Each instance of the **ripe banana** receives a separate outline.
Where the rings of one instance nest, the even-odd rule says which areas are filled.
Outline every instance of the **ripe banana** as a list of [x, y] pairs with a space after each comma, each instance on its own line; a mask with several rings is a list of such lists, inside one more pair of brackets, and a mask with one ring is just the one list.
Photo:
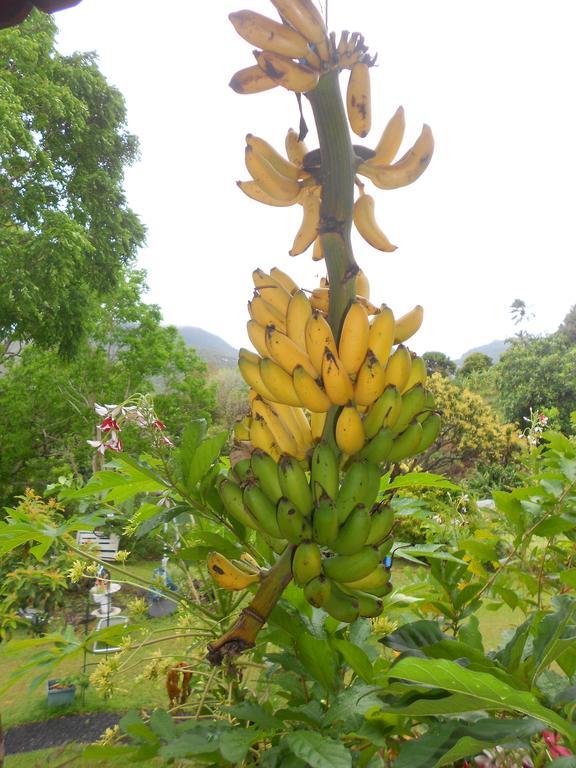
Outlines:
[[377, 565], [379, 561], [379, 556], [378, 549], [374, 547], [366, 546], [359, 551], [350, 555], [337, 555], [324, 559], [322, 566], [325, 574], [331, 579], [338, 582], [345, 582], [355, 581], [368, 575]]
[[312, 439], [314, 444], [321, 440], [326, 422], [327, 414], [326, 412], [311, 412], [309, 413], [310, 419], [310, 424]]
[[320, 212], [321, 200], [319, 196], [312, 193], [302, 195], [300, 201], [303, 211], [303, 218], [299, 229], [294, 239], [292, 247], [289, 252], [289, 256], [295, 256], [300, 254], [307, 250], [310, 245], [317, 239], [320, 222]]
[[390, 357], [386, 366], [385, 373], [386, 386], [392, 384], [398, 388], [401, 393], [403, 391], [410, 375], [411, 367], [411, 355], [409, 351], [404, 345], [400, 344], [395, 351]]
[[298, 545], [294, 552], [292, 562], [292, 571], [294, 580], [298, 585], [303, 586], [313, 579], [319, 576], [322, 572], [322, 557], [320, 549], [317, 544], [311, 541], [304, 541]]
[[270, 456], [276, 463], [279, 461], [281, 453], [272, 433], [264, 420], [261, 416], [256, 415], [251, 421], [250, 432], [250, 441], [254, 447], [262, 450]]
[[295, 165], [285, 158], [268, 142], [261, 138], [250, 133], [246, 135], [246, 145], [248, 146], [271, 164], [274, 169], [283, 176], [297, 181], [302, 176], [302, 169]]
[[272, 395], [270, 399], [274, 402], [291, 406], [299, 407], [301, 402], [296, 392], [291, 376], [280, 366], [268, 357], [265, 357], [260, 360], [259, 366], [260, 374], [265, 386]]
[[248, 417], [234, 423], [233, 428], [234, 439], [238, 441], [248, 441], [250, 438], [250, 418]]
[[338, 513], [333, 500], [328, 495], [324, 494], [318, 501], [313, 513], [313, 538], [318, 544], [330, 547], [338, 536], [339, 530], [339, 526]]
[[254, 51], [257, 64], [266, 75], [277, 84], [289, 90], [299, 93], [305, 93], [316, 87], [319, 77], [318, 71], [306, 65], [297, 63], [290, 58], [271, 51]]
[[339, 486], [339, 472], [337, 455], [330, 445], [326, 441], [321, 441], [315, 446], [310, 463], [311, 479], [311, 486], [315, 495], [316, 502], [318, 501], [322, 494], [327, 494], [332, 500], [337, 498]]
[[314, 243], [312, 258], [313, 261], [318, 261], [323, 260], [324, 256], [321, 239], [320, 237], [317, 237]]
[[422, 426], [419, 422], [415, 420], [395, 439], [387, 458], [387, 463], [396, 463], [408, 457], [417, 453], [422, 436]]
[[[346, 312], [339, 341], [338, 352], [339, 357], [348, 373], [352, 377], [356, 375], [364, 360], [368, 346], [370, 327], [367, 311], [358, 300], [354, 299]], [[358, 275], [356, 288], [358, 292]]]
[[210, 552], [207, 557], [207, 565], [208, 571], [217, 584], [224, 589], [237, 591], [246, 589], [250, 585], [259, 582], [261, 577], [259, 573], [250, 573], [242, 569], [217, 552]]
[[288, 498], [291, 502], [303, 516], [309, 516], [313, 510], [314, 502], [306, 474], [300, 463], [290, 456], [283, 456], [278, 465], [278, 477], [281, 489], [284, 497]]
[[377, 223], [375, 216], [375, 208], [374, 199], [371, 195], [361, 192], [354, 205], [353, 214], [353, 220], [357, 230], [367, 243], [377, 249], [386, 252], [392, 252], [396, 250], [397, 246], [393, 245], [388, 239]]
[[299, 447], [294, 435], [278, 414], [278, 412], [272, 408], [271, 404], [258, 397], [252, 401], [252, 410], [254, 416], [260, 416], [264, 421], [272, 434], [275, 443], [281, 453], [286, 453], [303, 459], [303, 453]]
[[326, 347], [333, 355], [337, 355], [337, 348], [331, 327], [321, 312], [314, 310], [311, 315], [306, 325], [305, 332], [305, 341], [307, 354], [317, 374], [321, 374], [322, 370], [322, 363]]
[[278, 526], [284, 538], [292, 544], [299, 544], [304, 540], [310, 540], [312, 535], [312, 529], [310, 523], [288, 498], [283, 497], [278, 501], [276, 513]]
[[365, 359], [358, 371], [354, 388], [354, 398], [355, 402], [361, 405], [370, 406], [383, 392], [387, 382], [385, 370], [372, 350], [368, 349]]
[[363, 448], [365, 441], [364, 431], [361, 417], [355, 406], [351, 405], [347, 405], [342, 408], [336, 423], [335, 436], [336, 443], [341, 452], [348, 455], [354, 455]]
[[309, 50], [307, 39], [287, 25], [281, 24], [258, 13], [247, 10], [243, 10], [234, 13], [230, 13], [228, 17], [238, 34], [252, 45], [258, 48], [272, 51], [291, 58], [305, 58]]
[[265, 342], [265, 327], [254, 320], [250, 319], [247, 323], [247, 330], [249, 338], [257, 352], [263, 357], [268, 356], [267, 348]]
[[378, 399], [373, 403], [365, 417], [363, 424], [366, 437], [372, 439], [385, 424], [389, 426], [394, 423], [400, 412], [402, 401], [398, 388], [393, 385], [388, 385]]
[[286, 332], [290, 339], [302, 350], [306, 350], [306, 337], [305, 335], [306, 325], [312, 314], [312, 307], [305, 293], [301, 290], [297, 290], [291, 297], [286, 314]]
[[328, 314], [329, 308], [329, 288], [321, 287], [313, 290], [310, 297], [310, 302], [313, 308], [325, 314]]
[[262, 380], [258, 363], [243, 357], [239, 357], [238, 366], [241, 374], [246, 383], [256, 391], [260, 395], [270, 401], [274, 401], [274, 396], [266, 386]]
[[291, 128], [290, 128], [287, 133], [285, 141], [285, 147], [288, 158], [294, 165], [301, 167], [303, 163], [303, 157], [307, 154], [308, 150], [304, 141], [299, 141], [299, 134]]
[[404, 431], [410, 422], [424, 409], [426, 400], [426, 390], [422, 384], [418, 384], [402, 394], [402, 403], [399, 415], [393, 427], [394, 434], [397, 435]]
[[266, 75], [258, 65], [254, 65], [237, 71], [230, 80], [229, 85], [236, 93], [243, 94], [251, 94], [266, 91], [275, 88], [278, 84], [277, 82]]
[[[386, 538], [392, 529], [394, 522], [394, 511], [388, 506], [379, 506], [371, 516], [370, 529], [365, 544], [379, 546]], [[363, 586], [355, 587], [369, 592], [370, 590]]]
[[394, 433], [390, 427], [382, 427], [371, 439], [358, 454], [359, 459], [364, 459], [374, 464], [379, 464], [385, 461], [391, 449], [394, 439]]
[[284, 200], [286, 199], [280, 200], [270, 195], [263, 191], [256, 181], [250, 180], [252, 181], [237, 181], [236, 184], [248, 197], [264, 204], [276, 207], [287, 207], [296, 204], [299, 198], [300, 192], [292, 199]]
[[250, 317], [264, 327], [272, 325], [285, 332], [286, 328], [285, 321], [285, 316], [272, 305], [265, 301], [262, 296], [255, 294], [252, 300], [248, 302], [248, 310]]
[[331, 408], [332, 402], [327, 395], [316, 379], [309, 374], [302, 366], [296, 366], [293, 372], [293, 382], [296, 393], [300, 401], [300, 404], [315, 414], [324, 414]]
[[390, 355], [394, 341], [395, 333], [395, 319], [392, 310], [384, 304], [380, 309], [380, 312], [374, 316], [370, 324], [368, 343], [368, 347], [372, 350], [379, 360], [382, 365], [385, 366]]
[[301, 365], [311, 376], [316, 377], [316, 371], [311, 363], [307, 354], [299, 347], [286, 335], [269, 324], [266, 329], [266, 343], [270, 356], [291, 376], [296, 366]]
[[354, 394], [353, 385], [347, 373], [342, 364], [327, 346], [324, 351], [322, 363], [322, 379], [326, 393], [334, 405], [345, 405], [353, 399]]
[[419, 137], [411, 149], [393, 165], [383, 165], [375, 166], [366, 162], [359, 165], [357, 171], [371, 180], [379, 189], [394, 189], [411, 184], [419, 178], [428, 166], [432, 157], [434, 142], [430, 127], [425, 124]]
[[322, 16], [311, 0], [271, 0], [281, 17], [310, 42], [314, 44], [322, 60], [327, 62], [329, 55], [326, 34], [326, 28]]
[[369, 300], [370, 296], [370, 288], [368, 279], [363, 271], [359, 270], [356, 274], [356, 286], [355, 290], [357, 295]]
[[269, 536], [280, 539], [283, 538], [282, 533], [279, 528], [276, 517], [276, 509], [274, 504], [257, 484], [248, 482], [245, 486], [243, 492], [243, 500], [245, 505], [249, 510], [257, 521], [261, 531]]
[[301, 453], [304, 455], [313, 447], [313, 440], [309, 422], [305, 415], [301, 407], [293, 407], [278, 403], [273, 405], [280, 417], [292, 433], [293, 433]]
[[366, 508], [371, 509], [374, 503], [380, 487], [380, 470], [374, 465], [365, 461], [359, 461], [352, 464], [345, 475], [340, 489], [335, 500], [340, 525], [344, 523], [354, 508], [359, 504], [363, 504]]
[[371, 109], [370, 76], [368, 64], [360, 61], [352, 66], [348, 83], [346, 103], [348, 119], [353, 132], [362, 138], [366, 137], [371, 128]]
[[258, 484], [272, 503], [276, 504], [282, 495], [282, 492], [278, 478], [277, 463], [265, 452], [260, 449], [255, 449], [252, 453], [250, 461], [250, 465], [252, 473]]
[[309, 581], [304, 587], [304, 594], [308, 602], [313, 606], [317, 608], [322, 608], [329, 598], [331, 591], [331, 582], [322, 574]]
[[279, 313], [285, 325], [286, 314], [291, 296], [280, 284], [273, 284], [275, 285], [262, 286], [257, 289], [256, 295], [261, 297], [267, 304], [273, 307]]
[[427, 372], [426, 363], [424, 359], [413, 354], [411, 360], [411, 370], [410, 375], [404, 389], [405, 392], [417, 384], [425, 384], [428, 375]]
[[424, 311], [422, 305], [417, 305], [407, 313], [396, 320], [394, 344], [402, 343], [410, 338], [418, 331], [422, 324]]
[[298, 290], [299, 290], [298, 286], [292, 278], [284, 272], [277, 267], [273, 267], [270, 271], [270, 275], [275, 281], [281, 285], [287, 290], [290, 295], [292, 295]]
[[252, 529], [258, 529], [259, 525], [257, 521], [246, 508], [243, 501], [242, 488], [231, 480], [223, 477], [218, 481], [217, 488], [218, 492], [226, 510], [231, 517], [245, 526]]
[[279, 173], [273, 165], [261, 155], [248, 145], [245, 150], [245, 161], [246, 167], [252, 178], [261, 188], [264, 192], [273, 198], [286, 201], [292, 200], [297, 197], [300, 191], [300, 183], [296, 180]]
[[393, 162], [401, 145], [405, 129], [405, 119], [404, 110], [401, 105], [394, 114], [387, 124], [375, 149], [375, 153], [373, 157], [366, 161], [366, 164], [372, 166], [386, 166]]
[[341, 527], [337, 537], [331, 545], [331, 550], [339, 554], [350, 555], [357, 553], [365, 544], [371, 528], [371, 523], [370, 512], [362, 503], [355, 507]]

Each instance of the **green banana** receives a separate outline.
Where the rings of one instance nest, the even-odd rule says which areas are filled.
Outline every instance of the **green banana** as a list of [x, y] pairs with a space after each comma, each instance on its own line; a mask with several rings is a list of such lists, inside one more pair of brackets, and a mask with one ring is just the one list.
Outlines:
[[309, 541], [305, 541], [298, 545], [293, 555], [292, 564], [292, 573], [296, 584], [303, 586], [313, 579], [319, 576], [322, 572], [322, 557], [320, 549], [316, 543]]
[[380, 396], [372, 405], [368, 411], [363, 421], [364, 431], [367, 439], [374, 437], [386, 421], [386, 426], [392, 426], [400, 411], [402, 401], [400, 392], [395, 385], [388, 385]]
[[285, 497], [281, 497], [277, 504], [276, 515], [278, 526], [283, 538], [294, 544], [298, 544], [306, 539], [309, 540], [312, 535], [312, 529], [309, 522], [295, 506], [293, 502]]
[[339, 525], [338, 514], [334, 503], [326, 493], [319, 500], [313, 514], [313, 538], [319, 544], [329, 546], [334, 542], [338, 535], [339, 529]]
[[422, 436], [416, 453], [421, 453], [430, 447], [437, 438], [440, 432], [441, 424], [441, 419], [440, 414], [436, 412], [431, 412], [426, 419], [421, 422], [422, 430]]
[[390, 427], [382, 427], [376, 434], [364, 447], [357, 455], [360, 459], [364, 459], [374, 464], [379, 464], [385, 461], [392, 446], [394, 438], [393, 432]]
[[359, 616], [359, 601], [341, 590], [334, 584], [332, 583], [330, 593], [322, 608], [334, 618], [339, 621], [347, 623], [353, 623]]
[[315, 446], [311, 460], [311, 485], [315, 492], [317, 502], [323, 492], [331, 498], [335, 499], [338, 494], [339, 482], [339, 474], [338, 459], [335, 452], [327, 442], [321, 441]]
[[282, 495], [282, 491], [278, 480], [277, 465], [271, 456], [261, 449], [257, 449], [253, 451], [251, 458], [251, 470], [259, 485], [270, 500], [276, 504]]
[[394, 523], [394, 511], [388, 506], [380, 506], [371, 516], [370, 530], [365, 542], [366, 545], [378, 545], [389, 535]]
[[370, 512], [363, 504], [359, 504], [353, 510], [340, 528], [338, 535], [331, 547], [334, 552], [344, 555], [351, 555], [361, 550], [365, 543], [368, 535], [371, 529], [371, 523]]
[[250, 458], [245, 458], [237, 462], [231, 467], [230, 471], [234, 478], [240, 483], [246, 480], [248, 476], [251, 464]]
[[418, 421], [414, 420], [399, 436], [395, 438], [392, 448], [387, 458], [388, 463], [398, 462], [409, 456], [413, 455], [417, 452], [422, 436], [422, 426]]
[[349, 555], [337, 555], [327, 558], [323, 562], [323, 569], [325, 574], [330, 578], [339, 582], [346, 582], [355, 581], [368, 575], [377, 565], [380, 558], [378, 550], [376, 547], [365, 546], [359, 552]]
[[436, 406], [435, 399], [431, 391], [426, 389], [426, 396], [425, 403], [424, 407], [417, 417], [416, 417], [418, 421], [423, 422], [427, 418], [429, 414], [435, 410]]
[[304, 594], [308, 602], [313, 606], [317, 608], [321, 608], [329, 598], [331, 591], [331, 582], [322, 573], [320, 575], [310, 580], [304, 587]]
[[276, 507], [260, 487], [254, 483], [250, 483], [245, 486], [243, 493], [243, 500], [245, 505], [256, 519], [259, 527], [262, 532], [273, 538], [281, 539], [282, 535], [276, 519]]
[[378, 492], [380, 483], [380, 473], [377, 466], [365, 461], [360, 461], [352, 464], [345, 474], [340, 490], [336, 499], [336, 505], [340, 525], [344, 523], [353, 508], [358, 504], [362, 504], [371, 509]]
[[282, 495], [288, 498], [304, 516], [308, 516], [311, 512], [314, 506], [314, 502], [306, 474], [298, 460], [291, 456], [283, 455], [280, 460], [277, 470], [279, 484], [282, 491]]
[[422, 384], [417, 384], [402, 395], [402, 403], [400, 413], [396, 421], [393, 428], [395, 436], [403, 432], [410, 422], [424, 409], [426, 401], [426, 390]]
[[383, 563], [379, 563], [368, 575], [361, 579], [349, 582], [346, 582], [341, 585], [343, 589], [351, 589], [369, 593], [377, 596], [381, 596], [389, 591], [389, 586], [391, 575], [390, 571]]
[[273, 551], [275, 553], [279, 555], [282, 554], [288, 545], [288, 542], [284, 539], [279, 538], [270, 536], [266, 533], [262, 534], [263, 538]]
[[233, 481], [222, 476], [221, 480], [218, 481], [217, 489], [228, 514], [234, 519], [247, 527], [257, 530], [259, 529], [259, 523], [244, 505], [242, 488]]
[[374, 618], [380, 615], [383, 609], [383, 604], [381, 599], [377, 596], [365, 592], [354, 590], [347, 590], [350, 597], [358, 602], [359, 610], [359, 616], [365, 618]]

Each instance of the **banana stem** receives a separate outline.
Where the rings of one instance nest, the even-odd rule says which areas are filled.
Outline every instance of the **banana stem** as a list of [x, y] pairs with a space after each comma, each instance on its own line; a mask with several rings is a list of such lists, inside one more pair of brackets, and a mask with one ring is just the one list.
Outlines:
[[249, 605], [242, 610], [235, 625], [216, 641], [208, 645], [207, 660], [214, 665], [220, 665], [225, 657], [237, 656], [255, 645], [256, 636], [266, 621], [285, 588], [292, 579], [291, 562], [294, 546], [289, 545], [274, 565], [263, 578], [257, 591]]

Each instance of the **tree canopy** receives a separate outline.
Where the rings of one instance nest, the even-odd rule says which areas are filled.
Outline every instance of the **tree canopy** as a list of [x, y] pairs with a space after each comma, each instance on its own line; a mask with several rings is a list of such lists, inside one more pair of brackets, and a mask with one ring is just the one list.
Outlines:
[[90, 311], [117, 283], [124, 267], [132, 263], [144, 239], [144, 227], [127, 204], [122, 186], [124, 169], [137, 158], [137, 139], [126, 130], [126, 111], [123, 96], [105, 80], [98, 68], [95, 53], [77, 53], [64, 57], [55, 48], [56, 25], [50, 17], [35, 11], [21, 26], [0, 31], [0, 269], [3, 278], [0, 293], [0, 340], [4, 343], [34, 341], [43, 348], [57, 347], [62, 355], [73, 355], [86, 332]]
[[429, 376], [435, 373], [439, 373], [440, 375], [449, 377], [454, 375], [456, 371], [456, 363], [449, 358], [446, 354], [438, 351], [429, 351], [422, 354]]

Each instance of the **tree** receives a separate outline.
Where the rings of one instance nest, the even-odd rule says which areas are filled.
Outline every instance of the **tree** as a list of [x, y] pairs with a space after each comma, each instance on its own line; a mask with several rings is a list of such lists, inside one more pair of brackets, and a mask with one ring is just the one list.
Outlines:
[[429, 352], [425, 352], [422, 356], [425, 362], [428, 373], [430, 375], [437, 373], [447, 377], [453, 376], [456, 371], [456, 363], [443, 353], [436, 351], [431, 351]]
[[72, 355], [87, 332], [87, 319], [102, 297], [114, 289], [125, 266], [131, 264], [144, 240], [144, 228], [133, 211], [128, 207], [122, 187], [124, 168], [137, 158], [137, 139], [126, 131], [126, 111], [123, 96], [100, 74], [94, 53], [77, 53], [64, 57], [55, 50], [56, 26], [50, 17], [35, 11], [21, 26], [0, 31], [0, 271], [3, 277], [0, 292], [0, 338], [6, 352], [10, 343], [34, 341], [43, 348], [57, 347], [62, 355]]
[[570, 431], [570, 413], [576, 409], [576, 347], [565, 334], [558, 333], [543, 337], [527, 336], [513, 339], [511, 348], [505, 352], [494, 367], [495, 380], [499, 395], [499, 399], [505, 418], [523, 423], [523, 417], [529, 417], [530, 409], [536, 410], [553, 407], [558, 408], [560, 424], [563, 430]]
[[487, 355], [480, 352], [475, 352], [466, 357], [462, 365], [458, 371], [458, 375], [465, 378], [469, 377], [470, 375], [485, 371], [493, 365], [493, 360]]
[[576, 344], [576, 304], [574, 304], [564, 318], [557, 332], [567, 337], [572, 344]]
[[[138, 271], [129, 271], [115, 291], [89, 321], [90, 339], [82, 342], [73, 360], [62, 360], [55, 350], [45, 350], [35, 344], [26, 345], [19, 358], [9, 360], [0, 382], [0, 498], [6, 503], [30, 485], [40, 492], [46, 484], [67, 473], [87, 477], [92, 469], [92, 450], [85, 441], [92, 437], [97, 417], [94, 411], [94, 403], [119, 403], [135, 392], [155, 392], [156, 407], [171, 435], [178, 435], [192, 418], [205, 418], [210, 422], [215, 409], [214, 386], [208, 383], [206, 366], [191, 348], [186, 347], [176, 328], [161, 326], [161, 315], [158, 306], [145, 304], [139, 297], [144, 285], [144, 274]], [[131, 446], [137, 451], [139, 436], [135, 432]]]

